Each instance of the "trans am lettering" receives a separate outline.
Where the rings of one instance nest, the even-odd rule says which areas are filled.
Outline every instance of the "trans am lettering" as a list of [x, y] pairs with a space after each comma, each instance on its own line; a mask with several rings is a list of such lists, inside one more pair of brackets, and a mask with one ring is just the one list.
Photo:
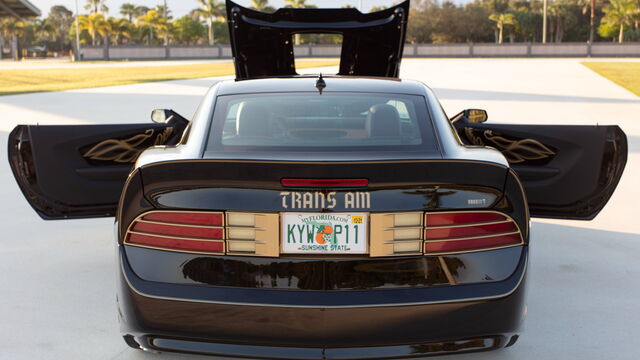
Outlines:
[[343, 209], [370, 209], [371, 205], [370, 192], [348, 192], [344, 193], [330, 192], [326, 193], [320, 192], [280, 192], [282, 208], [287, 209], [332, 209], [341, 204]]

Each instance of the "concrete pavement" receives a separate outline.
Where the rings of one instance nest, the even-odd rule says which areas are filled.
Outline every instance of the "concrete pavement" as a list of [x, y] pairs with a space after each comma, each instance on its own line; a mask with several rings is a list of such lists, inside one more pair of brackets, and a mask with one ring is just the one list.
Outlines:
[[[450, 116], [465, 108], [483, 108], [489, 111], [490, 122], [590, 124], [621, 124], [629, 139], [629, 159], [625, 173], [616, 193], [602, 213], [592, 222], [534, 220], [528, 298], [529, 314], [522, 337], [514, 347], [494, 352], [445, 357], [448, 359], [632, 359], [636, 359], [635, 332], [640, 322], [637, 300], [640, 296], [640, 226], [637, 221], [637, 203], [640, 199], [640, 98], [583, 67], [577, 59], [450, 59], [418, 60], [410, 59], [403, 62], [402, 77], [421, 80], [434, 88]], [[0, 197], [0, 226], [1, 230], [0, 275], [0, 359], [197, 359], [201, 357], [147, 354], [127, 348], [119, 335], [115, 303], [115, 266], [112, 219], [43, 221], [31, 209], [13, 180], [6, 158], [6, 135], [17, 123], [102, 123], [147, 122], [152, 108], [171, 108], [188, 117], [193, 113], [202, 95], [217, 79], [196, 79], [91, 89], [0, 97]]]

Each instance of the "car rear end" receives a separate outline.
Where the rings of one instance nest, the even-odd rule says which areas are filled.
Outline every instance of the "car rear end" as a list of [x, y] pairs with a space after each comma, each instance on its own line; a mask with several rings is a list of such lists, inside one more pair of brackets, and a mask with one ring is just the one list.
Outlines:
[[[120, 272], [119, 306], [124, 335], [130, 345], [156, 351], [172, 351], [259, 358], [361, 358], [406, 357], [492, 349], [511, 345], [524, 315], [524, 288], [528, 249], [528, 213], [521, 185], [511, 169], [497, 162], [449, 158], [444, 152], [423, 96], [327, 93], [286, 96], [268, 95], [219, 96], [202, 158], [154, 162], [142, 165], [129, 178], [121, 199], [118, 225]], [[268, 124], [256, 121], [261, 116]]]

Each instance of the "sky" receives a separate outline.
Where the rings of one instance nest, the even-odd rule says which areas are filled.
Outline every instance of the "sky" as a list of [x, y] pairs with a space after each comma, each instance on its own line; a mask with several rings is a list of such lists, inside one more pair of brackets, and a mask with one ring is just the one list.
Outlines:
[[[183, 16], [193, 9], [198, 7], [198, 2], [195, 0], [166, 0], [169, 8], [175, 18]], [[129, 2], [139, 5], [143, 5], [151, 8], [158, 4], [162, 4], [164, 0], [106, 0], [106, 4], [110, 9], [108, 16], [120, 16], [119, 11], [121, 4]], [[62, 5], [75, 12], [75, 0], [28, 0], [42, 11], [42, 15], [46, 17], [51, 7], [55, 5]], [[307, 3], [316, 5], [319, 7], [326, 7], [330, 8], [341, 7], [346, 4], [349, 4], [357, 7], [360, 0], [307, 0]], [[367, 11], [375, 6], [385, 5], [388, 6], [395, 2], [394, 0], [361, 0], [363, 8]], [[285, 3], [284, 0], [270, 0], [269, 4], [274, 7], [283, 7]], [[84, 0], [77, 0], [80, 14], [85, 14], [88, 12], [83, 8], [87, 1]], [[246, 6], [250, 5], [250, 0], [236, 0], [237, 3]]]

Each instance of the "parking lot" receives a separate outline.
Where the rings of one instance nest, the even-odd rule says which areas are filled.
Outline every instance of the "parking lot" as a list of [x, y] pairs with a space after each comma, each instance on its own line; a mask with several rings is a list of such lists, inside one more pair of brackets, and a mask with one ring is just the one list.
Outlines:
[[[545, 124], [619, 124], [628, 135], [629, 157], [625, 172], [616, 192], [607, 206], [595, 220], [590, 222], [546, 220], [533, 220], [527, 318], [522, 336], [514, 347], [493, 352], [446, 357], [447, 360], [466, 359], [637, 359], [636, 332], [639, 328], [640, 268], [640, 225], [638, 221], [640, 190], [640, 98], [586, 68], [575, 59], [409, 59], [403, 62], [401, 77], [423, 81], [435, 90], [449, 116], [465, 108], [482, 108], [488, 110], [490, 122]], [[220, 78], [208, 78], [0, 97], [0, 222], [2, 230], [0, 254], [0, 359], [194, 359], [200, 357], [147, 354], [127, 348], [119, 334], [115, 301], [115, 256], [112, 219], [42, 221], [23, 197], [11, 174], [6, 153], [8, 132], [17, 124], [149, 123], [149, 112], [155, 108], [171, 108], [187, 117], [191, 116], [205, 91]], [[327, 74], [336, 69], [320, 69]]]

